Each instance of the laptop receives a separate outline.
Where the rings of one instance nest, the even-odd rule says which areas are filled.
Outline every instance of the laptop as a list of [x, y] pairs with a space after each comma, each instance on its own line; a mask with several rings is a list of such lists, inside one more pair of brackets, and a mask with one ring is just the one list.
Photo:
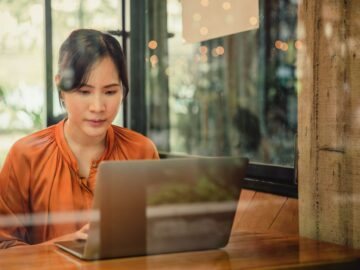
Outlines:
[[98, 170], [92, 211], [99, 217], [90, 221], [90, 227], [87, 240], [79, 240], [54, 243], [61, 249], [79, 258], [86, 260], [93, 260], [158, 254], [223, 248], [228, 242], [241, 190], [241, 184], [248, 162], [247, 158], [231, 157], [209, 157], [204, 158], [178, 158], [158, 160], [116, 161], [106, 161], [101, 163]]

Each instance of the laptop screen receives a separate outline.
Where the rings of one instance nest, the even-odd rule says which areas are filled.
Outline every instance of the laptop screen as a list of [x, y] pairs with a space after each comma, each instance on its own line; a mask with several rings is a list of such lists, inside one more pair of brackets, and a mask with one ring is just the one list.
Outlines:
[[98, 175], [95, 194], [95, 203], [94, 207], [100, 209], [100, 223], [96, 226], [98, 237], [88, 237], [99, 240], [98, 246], [112, 246], [111, 253], [126, 253], [125, 256], [209, 249], [222, 247], [227, 244], [236, 210], [241, 188], [241, 181], [244, 176], [247, 160], [242, 158], [182, 158], [177, 159], [138, 161], [105, 162], [100, 165]]

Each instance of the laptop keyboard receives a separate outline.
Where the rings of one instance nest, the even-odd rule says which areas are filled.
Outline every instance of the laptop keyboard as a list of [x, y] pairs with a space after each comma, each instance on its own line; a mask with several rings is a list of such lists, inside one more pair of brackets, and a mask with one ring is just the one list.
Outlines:
[[75, 252], [81, 254], [85, 253], [84, 252], [86, 241], [87, 240], [80, 239], [79, 240], [69, 241], [57, 242], [57, 244]]

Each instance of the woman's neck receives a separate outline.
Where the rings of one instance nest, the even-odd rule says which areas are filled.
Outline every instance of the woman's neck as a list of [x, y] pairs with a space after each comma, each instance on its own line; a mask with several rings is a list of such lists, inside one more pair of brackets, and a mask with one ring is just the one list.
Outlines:
[[71, 124], [67, 119], [64, 125], [64, 136], [71, 150], [75, 153], [79, 151], [92, 152], [100, 152], [95, 150], [98, 149], [104, 150], [105, 146], [105, 143], [106, 133], [100, 136], [92, 137], [87, 136], [80, 131], [75, 127], [71, 125]]

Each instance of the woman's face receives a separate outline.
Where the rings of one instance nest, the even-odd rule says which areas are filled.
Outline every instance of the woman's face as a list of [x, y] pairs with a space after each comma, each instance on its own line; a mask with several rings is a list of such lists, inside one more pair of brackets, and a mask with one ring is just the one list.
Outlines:
[[115, 118], [118, 112], [119, 107], [122, 101], [123, 91], [121, 83], [119, 79], [117, 70], [111, 58], [107, 57], [102, 59], [94, 65], [90, 72], [87, 83], [79, 88], [78, 90], [70, 92], [61, 91], [61, 96], [68, 114], [68, 129], [81, 138], [97, 138], [105, 135], [109, 126]]

